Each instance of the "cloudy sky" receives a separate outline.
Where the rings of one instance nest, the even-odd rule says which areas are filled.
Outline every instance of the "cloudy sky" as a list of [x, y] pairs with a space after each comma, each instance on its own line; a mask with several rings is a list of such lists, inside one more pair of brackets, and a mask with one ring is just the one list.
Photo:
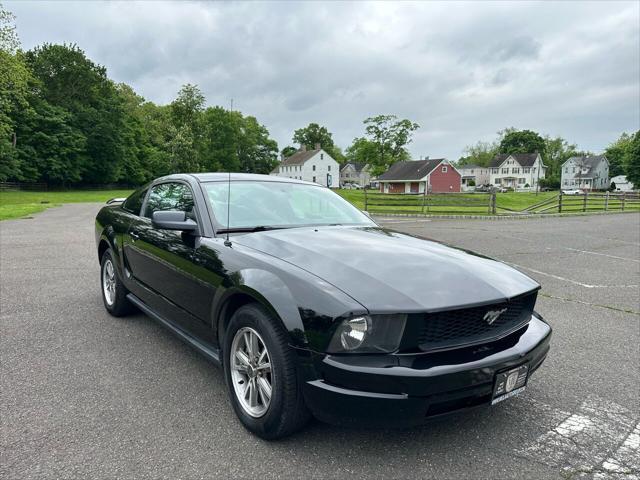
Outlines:
[[393, 113], [421, 124], [410, 147], [413, 156], [458, 158], [466, 145], [495, 138], [496, 131], [511, 126], [565, 137], [583, 149], [599, 152], [623, 132], [640, 129], [640, 2], [501, 2], [447, 3], [248, 2], [244, 3], [98, 2], [5, 2], [5, 7], [15, 13], [23, 48], [28, 49], [44, 42], [76, 42], [93, 60], [106, 66], [111, 79], [129, 84], [144, 97], [157, 103], [169, 103], [183, 83], [199, 84], [210, 104], [228, 106], [233, 97], [234, 107], [258, 118], [278, 141], [280, 148], [290, 143], [293, 130], [314, 121], [329, 127], [338, 146], [347, 147], [354, 137], [363, 135], [362, 119], [376, 114]]

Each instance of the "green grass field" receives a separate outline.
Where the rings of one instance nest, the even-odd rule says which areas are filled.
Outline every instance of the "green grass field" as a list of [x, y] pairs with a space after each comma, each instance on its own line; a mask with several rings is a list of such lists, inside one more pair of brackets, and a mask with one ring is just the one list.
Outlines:
[[25, 217], [52, 207], [67, 203], [92, 202], [102, 203], [113, 197], [127, 197], [132, 190], [77, 190], [75, 191], [61, 191], [57, 192], [53, 191], [40, 192], [32, 191], [0, 191], [0, 220], [2, 220]]
[[[127, 197], [132, 190], [77, 190], [75, 191], [48, 191], [44, 192], [26, 191], [0, 191], [0, 220], [20, 218], [66, 203], [91, 202], [102, 203], [113, 197]], [[434, 201], [445, 205], [431, 205], [423, 209], [421, 196], [393, 195], [369, 194], [369, 203], [385, 203], [384, 206], [369, 205], [368, 210], [373, 213], [408, 213], [478, 215], [488, 215], [488, 194], [467, 194], [451, 196], [442, 195], [436, 196]], [[511, 192], [507, 193], [498, 193], [496, 198], [497, 214], [507, 214], [511, 211], [521, 211], [556, 196], [558, 192], [522, 193]], [[359, 209], [364, 209], [364, 192], [360, 190], [340, 190], [335, 191]], [[563, 196], [563, 213], [581, 212], [583, 208], [583, 198], [579, 196]], [[604, 198], [589, 198], [587, 205], [587, 212], [604, 211]], [[625, 211], [640, 211], [640, 201], [625, 203]], [[608, 209], [614, 211], [620, 211], [620, 199], [610, 199]], [[551, 214], [557, 210], [551, 210]]]

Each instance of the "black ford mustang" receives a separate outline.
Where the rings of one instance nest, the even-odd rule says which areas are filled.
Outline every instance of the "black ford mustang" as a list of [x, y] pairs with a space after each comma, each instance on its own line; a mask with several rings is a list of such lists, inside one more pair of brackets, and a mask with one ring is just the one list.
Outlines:
[[104, 305], [111, 314], [119, 317], [137, 307], [223, 367], [233, 408], [246, 428], [264, 438], [280, 438], [302, 427], [311, 414], [328, 422], [405, 426], [423, 423], [429, 418], [475, 406], [497, 403], [522, 391], [547, 354], [552, 328], [533, 310], [539, 285], [523, 274], [499, 262], [437, 243], [384, 229], [329, 189], [302, 181], [250, 174], [187, 174], [163, 177], [141, 188], [125, 200], [105, 206], [96, 217], [96, 234]]

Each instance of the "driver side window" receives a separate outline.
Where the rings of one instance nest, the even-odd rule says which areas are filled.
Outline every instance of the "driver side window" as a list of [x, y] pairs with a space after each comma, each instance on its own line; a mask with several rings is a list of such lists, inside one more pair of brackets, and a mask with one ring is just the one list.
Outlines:
[[170, 210], [185, 211], [189, 217], [194, 217], [194, 204], [192, 192], [189, 187], [181, 183], [164, 183], [152, 187], [147, 202], [145, 209], [144, 216], [148, 218], [152, 217], [153, 212], [158, 211]]

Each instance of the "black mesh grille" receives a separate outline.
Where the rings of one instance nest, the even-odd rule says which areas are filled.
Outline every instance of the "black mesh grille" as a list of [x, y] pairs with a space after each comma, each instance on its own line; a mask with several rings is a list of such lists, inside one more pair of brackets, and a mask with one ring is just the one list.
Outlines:
[[[454, 310], [425, 314], [423, 319], [423, 323], [418, 336], [418, 347], [423, 351], [444, 349], [471, 344], [481, 343], [501, 337], [512, 332], [525, 325], [529, 320], [535, 304], [536, 292], [500, 303], [465, 309]], [[491, 316], [490, 312], [502, 312], [490, 323]]]

